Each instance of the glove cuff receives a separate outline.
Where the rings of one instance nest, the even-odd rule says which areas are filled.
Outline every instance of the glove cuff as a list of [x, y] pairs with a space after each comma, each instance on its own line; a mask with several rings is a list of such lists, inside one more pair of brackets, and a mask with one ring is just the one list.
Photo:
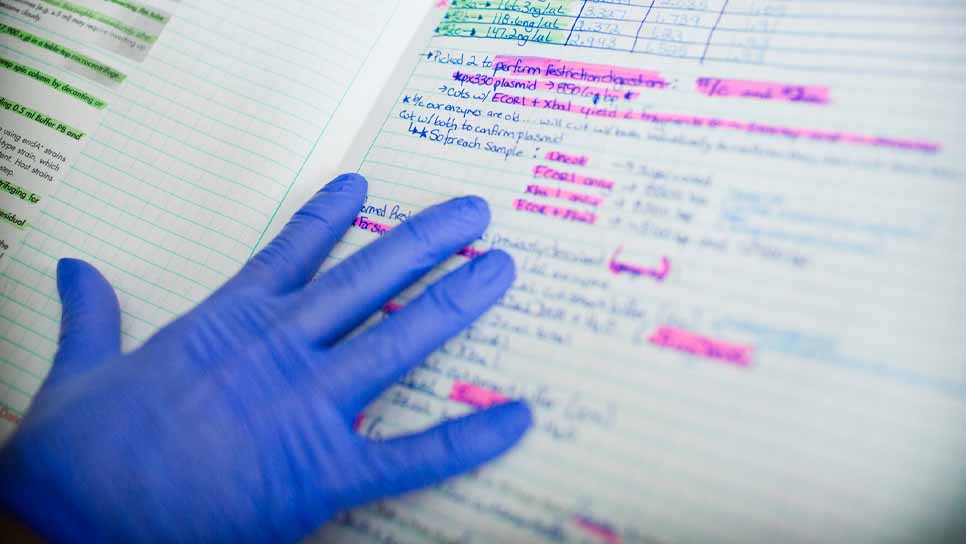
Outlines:
[[74, 504], [66, 497], [59, 493], [56, 487], [37, 475], [37, 471], [32, 470], [29, 449], [25, 450], [18, 446], [16, 434], [0, 451], [0, 508], [29, 528], [48, 542], [98, 542], [106, 540], [104, 535], [84, 519]]

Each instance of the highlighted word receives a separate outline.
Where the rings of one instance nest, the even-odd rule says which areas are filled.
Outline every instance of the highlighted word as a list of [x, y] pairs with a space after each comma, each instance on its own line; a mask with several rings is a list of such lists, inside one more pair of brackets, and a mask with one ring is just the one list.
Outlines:
[[666, 88], [667, 82], [658, 72], [612, 66], [538, 57], [514, 56], [496, 56], [494, 63], [494, 73], [508, 72], [514, 75], [541, 76], [546, 78], [572, 80], [584, 82], [622, 86], [656, 88]]
[[679, 328], [665, 326], [658, 329], [648, 340], [652, 344], [661, 347], [688, 353], [696, 356], [747, 368], [752, 365], [752, 354], [753, 350], [751, 347], [718, 340], [702, 336]]
[[595, 537], [606, 544], [621, 544], [622, 540], [616, 531], [610, 526], [585, 516], [578, 515], [573, 518], [575, 524], [581, 529], [588, 534]]
[[779, 83], [707, 78], [701, 78], [696, 81], [696, 90], [700, 93], [710, 97], [735, 97], [774, 101], [799, 102], [824, 105], [830, 102], [829, 89], [825, 87], [791, 85]]
[[457, 255], [470, 259], [473, 259], [477, 257], [481, 256], [487, 252], [474, 248], [470, 246], [467, 246], [458, 251]]
[[381, 236], [387, 233], [392, 227], [371, 220], [364, 216], [357, 216], [352, 225], [355, 227], [365, 231], [373, 232]]
[[449, 396], [450, 400], [478, 408], [484, 409], [507, 402], [509, 399], [497, 391], [490, 390], [471, 383], [457, 381], [453, 383]]
[[545, 158], [547, 161], [558, 162], [575, 166], [587, 166], [589, 159], [587, 156], [579, 155], [581, 156], [571, 155], [563, 152], [555, 151], [551, 151], [546, 154]]
[[597, 215], [593, 213], [576, 210], [549, 205], [541, 204], [523, 199], [516, 199], [513, 204], [516, 210], [521, 211], [559, 218], [568, 221], [591, 224], [592, 225], [596, 223], [598, 219]]
[[553, 168], [542, 165], [536, 165], [533, 170], [534, 176], [578, 185], [608, 189], [613, 189], [615, 183], [611, 180], [588, 177], [571, 172], [559, 171]]
[[603, 202], [602, 198], [598, 197], [540, 185], [529, 185], [526, 190], [527, 194], [545, 197], [554, 198], [575, 202], [584, 203], [593, 206], [598, 206]]
[[14, 424], [19, 424], [21, 420], [21, 417], [6, 407], [0, 404], [0, 418]]

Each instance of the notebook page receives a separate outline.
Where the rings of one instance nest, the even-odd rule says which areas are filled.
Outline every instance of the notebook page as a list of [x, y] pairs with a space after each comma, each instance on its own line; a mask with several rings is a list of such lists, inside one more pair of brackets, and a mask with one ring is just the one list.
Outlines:
[[317, 192], [320, 180], [330, 179], [340, 174], [347, 153], [370, 118], [370, 112], [382, 97], [384, 88], [408, 51], [406, 45], [414, 39], [415, 29], [422, 25], [438, 0], [406, 2], [403, 9], [398, 9], [384, 29], [361, 73], [352, 86], [343, 105], [333, 115], [330, 126], [307, 161], [298, 180], [292, 186], [270, 225], [264, 232], [258, 245], [258, 250], [268, 244], [282, 229], [291, 217]]
[[[258, 2], [139, 0], [5, 0], [0, 6], [0, 95], [5, 96], [0, 122], [3, 146], [0, 240], [0, 410], [6, 431], [18, 420], [45, 374], [56, 347], [60, 311], [54, 277], [58, 257], [82, 257], [99, 267], [116, 288], [122, 305], [125, 348], [131, 348], [215, 289], [246, 261], [300, 172], [338, 163], [341, 157], [317, 158], [306, 168], [314, 149], [328, 145], [324, 135], [349, 140], [357, 127], [334, 115], [340, 107], [368, 111], [372, 97], [356, 101], [350, 90], [362, 80], [379, 81], [364, 66], [389, 72], [395, 57], [373, 58], [388, 49], [376, 45], [401, 4], [398, 0], [307, 2], [296, 1]], [[48, 118], [75, 129], [76, 139], [39, 122]], [[39, 164], [51, 158], [55, 152], [58, 170]], [[18, 155], [21, 148], [36, 155], [31, 159]]]
[[[358, 168], [370, 181], [370, 198], [337, 255], [342, 258], [427, 205], [468, 192], [486, 197], [494, 222], [486, 235], [446, 265], [449, 269], [496, 247], [515, 255], [519, 279], [499, 306], [359, 416], [359, 431], [377, 438], [396, 435], [512, 397], [529, 399], [537, 424], [520, 448], [494, 465], [435, 489], [342, 515], [320, 538], [327, 542], [936, 542], [962, 537], [966, 490], [966, 322], [963, 309], [966, 183], [962, 120], [966, 111], [966, 11], [962, 3], [742, 0], [441, 2], [345, 168]], [[383, 320], [417, 294], [413, 290], [385, 307]]]

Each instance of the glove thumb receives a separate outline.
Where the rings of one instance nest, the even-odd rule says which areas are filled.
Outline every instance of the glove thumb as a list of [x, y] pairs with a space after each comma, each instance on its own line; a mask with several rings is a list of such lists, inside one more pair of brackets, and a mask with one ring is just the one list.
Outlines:
[[98, 364], [120, 353], [120, 309], [114, 290], [105, 278], [91, 265], [83, 261], [74, 259], [61, 259], [57, 268], [57, 284], [62, 306], [62, 312], [59, 348], [48, 383], [78, 375], [89, 370]]

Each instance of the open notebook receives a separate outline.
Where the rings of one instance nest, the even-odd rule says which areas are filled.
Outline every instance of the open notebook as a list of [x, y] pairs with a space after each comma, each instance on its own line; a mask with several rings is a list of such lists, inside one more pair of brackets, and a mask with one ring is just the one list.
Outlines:
[[[132, 348], [230, 277], [320, 185], [339, 170], [361, 171], [370, 181], [370, 196], [333, 263], [429, 205], [459, 194], [478, 193], [490, 202], [495, 222], [484, 238], [446, 263], [450, 269], [494, 247], [516, 257], [520, 279], [498, 307], [373, 404], [358, 421], [359, 432], [378, 438], [403, 433], [512, 397], [527, 398], [536, 411], [536, 427], [519, 449], [490, 467], [428, 491], [341, 515], [320, 536], [326, 542], [566, 542], [607, 544], [677, 542], [919, 542], [955, 540], [966, 512], [966, 9], [961, 1], [895, 2], [792, 0], [343, 0], [309, 1], [147, 0], [0, 0], [0, 414], [9, 431], [28, 406], [56, 348], [59, 312], [54, 279], [56, 259], [69, 255], [93, 261], [116, 286], [123, 307], [125, 347]], [[415, 296], [414, 289], [387, 305], [380, 320]]]

